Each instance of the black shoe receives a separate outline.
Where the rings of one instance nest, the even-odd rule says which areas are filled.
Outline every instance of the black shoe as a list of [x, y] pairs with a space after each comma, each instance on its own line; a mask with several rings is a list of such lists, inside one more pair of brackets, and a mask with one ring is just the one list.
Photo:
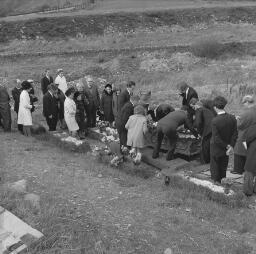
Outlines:
[[243, 174], [236, 171], [230, 171], [230, 173], [235, 174], [241, 175]]

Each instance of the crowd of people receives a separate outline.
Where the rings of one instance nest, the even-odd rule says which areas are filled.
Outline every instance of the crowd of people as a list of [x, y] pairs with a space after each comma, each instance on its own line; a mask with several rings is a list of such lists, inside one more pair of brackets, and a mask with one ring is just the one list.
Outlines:
[[[61, 129], [68, 129], [70, 135], [82, 139], [87, 135], [88, 129], [96, 126], [97, 115], [112, 127], [117, 129], [120, 142], [120, 154], [129, 152], [134, 159], [134, 163], [140, 163], [143, 149], [146, 145], [145, 135], [148, 130], [148, 118], [156, 123], [156, 142], [151, 158], [158, 159], [164, 135], [168, 138], [169, 146], [166, 156], [166, 160], [173, 160], [178, 136], [179, 127], [183, 126], [191, 132], [195, 137], [201, 139], [201, 146], [200, 159], [202, 163], [210, 163], [211, 178], [215, 183], [219, 183], [225, 178], [229, 160], [229, 156], [234, 150], [234, 168], [232, 172], [238, 174], [244, 174], [244, 192], [251, 196], [256, 189], [255, 179], [256, 171], [256, 160], [255, 156], [256, 150], [256, 107], [253, 95], [246, 95], [242, 101], [244, 111], [236, 117], [225, 110], [227, 101], [223, 96], [218, 96], [212, 100], [199, 99], [197, 92], [185, 82], [178, 83], [177, 88], [182, 99], [181, 107], [177, 110], [170, 104], [160, 104], [155, 108], [151, 108], [150, 101], [135, 93], [136, 84], [132, 81], [127, 82], [124, 88], [107, 83], [101, 95], [92, 77], [85, 77], [79, 80], [75, 87], [69, 87], [62, 69], [58, 70], [55, 80], [50, 74], [50, 70], [46, 69], [41, 81], [41, 89], [43, 97], [43, 114], [50, 131], [56, 131], [58, 123]], [[12, 92], [14, 103], [14, 110], [17, 114], [18, 131], [27, 136], [31, 136], [32, 113], [35, 109], [35, 102], [39, 100], [35, 95], [33, 80], [18, 81]], [[10, 97], [5, 87], [0, 83], [0, 122], [3, 127], [4, 131], [11, 131]]]

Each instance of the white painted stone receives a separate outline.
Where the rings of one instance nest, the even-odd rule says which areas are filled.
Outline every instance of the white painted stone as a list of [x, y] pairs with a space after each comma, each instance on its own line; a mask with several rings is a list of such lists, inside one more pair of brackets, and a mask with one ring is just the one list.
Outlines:
[[24, 179], [18, 181], [17, 182], [11, 183], [8, 184], [8, 188], [12, 191], [23, 194], [24, 193], [26, 193], [27, 181]]
[[164, 252], [164, 254], [173, 254], [172, 250], [169, 248], [167, 248]]

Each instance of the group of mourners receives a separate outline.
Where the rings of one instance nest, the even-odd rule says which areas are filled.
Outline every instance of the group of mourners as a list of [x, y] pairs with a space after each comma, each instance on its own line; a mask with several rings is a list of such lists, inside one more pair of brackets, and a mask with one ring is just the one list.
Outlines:
[[[156, 143], [153, 151], [152, 158], [158, 158], [164, 136], [168, 138], [169, 148], [166, 155], [166, 160], [173, 160], [177, 141], [179, 128], [183, 126], [188, 129], [197, 138], [201, 138], [201, 147], [200, 158], [202, 163], [210, 163], [211, 179], [218, 184], [225, 178], [229, 160], [229, 156], [234, 150], [234, 168], [232, 173], [244, 174], [244, 193], [251, 196], [256, 189], [255, 177], [256, 173], [256, 106], [253, 95], [245, 95], [242, 101], [245, 110], [237, 117], [225, 111], [227, 101], [223, 96], [218, 96], [212, 100], [199, 100], [197, 92], [185, 82], [178, 83], [177, 88], [182, 99], [181, 109], [175, 109], [169, 104], [161, 104], [152, 109], [147, 96], [145, 97], [135, 94], [136, 82], [128, 81], [124, 90], [119, 86], [115, 86], [111, 84], [106, 84], [101, 95], [92, 77], [85, 77], [79, 80], [75, 87], [68, 87], [67, 82], [62, 69], [58, 69], [55, 81], [50, 74], [50, 70], [47, 68], [41, 81], [41, 88], [43, 96], [43, 113], [50, 131], [55, 131], [59, 121], [61, 130], [68, 128], [71, 135], [82, 139], [87, 135], [87, 130], [96, 126], [97, 115], [103, 120], [109, 122], [110, 126], [117, 129], [120, 142], [120, 154], [129, 152], [137, 165], [141, 161], [142, 150], [146, 145], [145, 135], [148, 130], [148, 117], [156, 123]], [[34, 104], [38, 99], [35, 94], [32, 80], [21, 81], [17, 79], [17, 85], [12, 91], [14, 102], [14, 110], [17, 114], [17, 122], [19, 131], [26, 136], [31, 136], [32, 112], [36, 109]], [[6, 88], [0, 84], [0, 123], [6, 131], [11, 131], [10, 98]]]

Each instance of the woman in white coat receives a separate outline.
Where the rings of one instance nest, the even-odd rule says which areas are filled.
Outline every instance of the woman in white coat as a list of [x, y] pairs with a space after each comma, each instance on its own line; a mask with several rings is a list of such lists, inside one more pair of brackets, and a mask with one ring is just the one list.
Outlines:
[[76, 112], [76, 105], [73, 99], [74, 97], [75, 89], [71, 87], [72, 88], [67, 89], [66, 94], [65, 92], [66, 98], [64, 104], [64, 118], [66, 122], [68, 129], [70, 132], [72, 136], [77, 136], [77, 132], [79, 129], [79, 127], [77, 123], [75, 118]]
[[32, 88], [31, 84], [28, 82], [23, 82], [22, 87], [23, 90], [22, 91], [20, 95], [19, 109], [18, 114], [18, 124], [23, 125], [23, 132], [25, 136], [31, 136], [32, 117], [31, 110], [32, 106], [30, 100], [29, 92]]

